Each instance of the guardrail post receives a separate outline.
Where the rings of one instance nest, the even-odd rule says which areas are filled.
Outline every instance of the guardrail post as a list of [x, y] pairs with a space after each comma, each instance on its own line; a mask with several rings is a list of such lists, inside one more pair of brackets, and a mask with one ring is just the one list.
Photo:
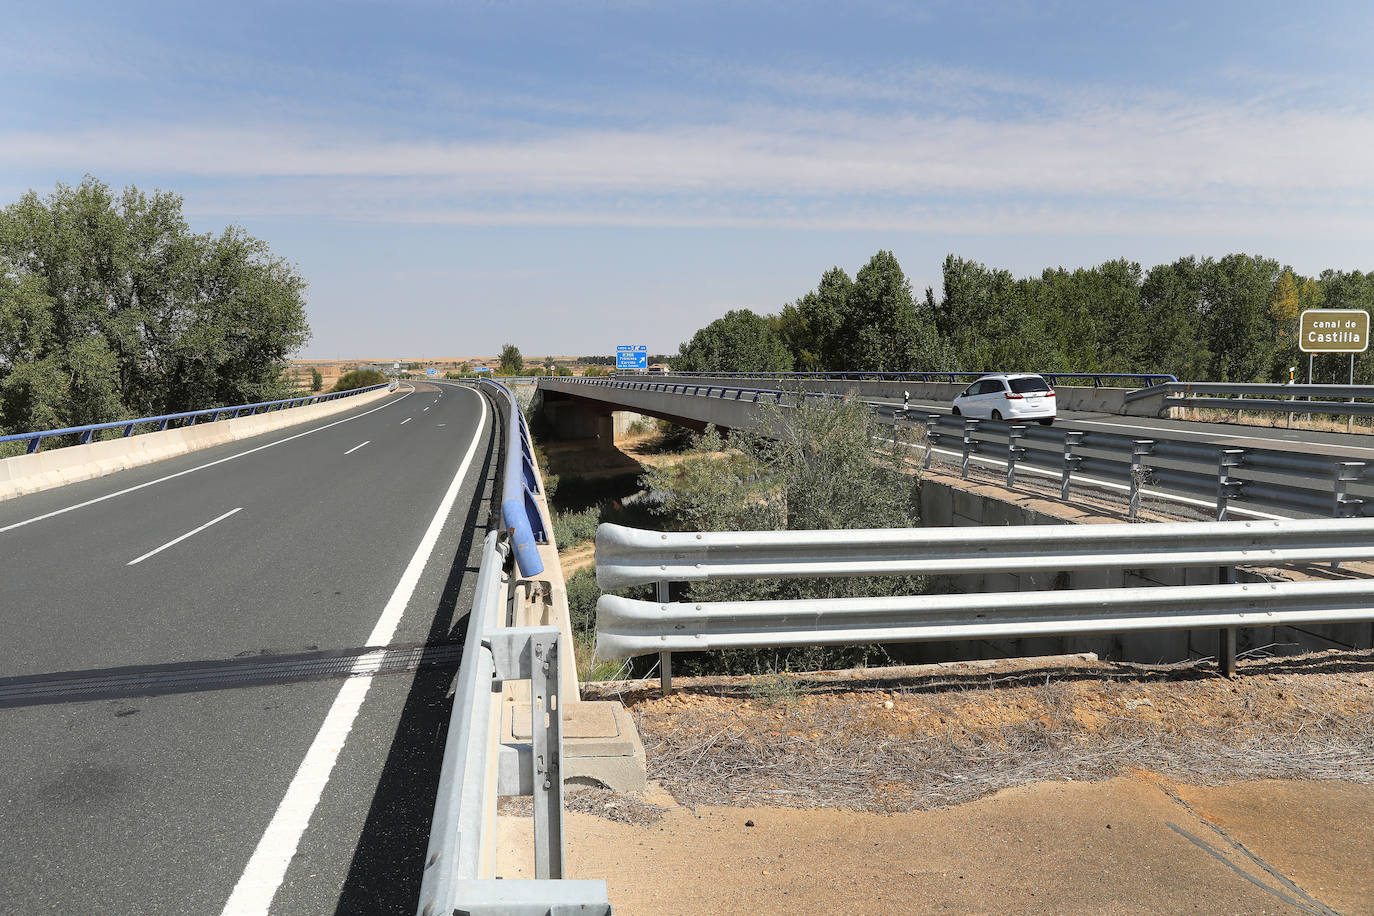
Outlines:
[[931, 467], [933, 453], [942, 435], [937, 428], [942, 417], [937, 414], [930, 414], [927, 418], [925, 425], [926, 429], [927, 444], [923, 467], [927, 470]]
[[1076, 431], [1065, 432], [1064, 441], [1063, 464], [1061, 475], [1061, 500], [1066, 501], [1069, 495], [1072, 473], [1081, 464], [1082, 458], [1073, 454], [1073, 448], [1081, 443], [1084, 433]]
[[1341, 462], [1336, 466], [1333, 493], [1333, 517], [1341, 518], [1352, 517], [1363, 503], [1363, 499], [1348, 496], [1348, 483], [1361, 480], [1366, 462]]
[[962, 445], [961, 478], [967, 479], [969, 470], [971, 454], [977, 451], [978, 445], [974, 438], [980, 420], [965, 418], [964, 423]]
[[1243, 463], [1244, 449], [1223, 449], [1218, 454], [1216, 509], [1216, 521], [1226, 521], [1229, 500], [1238, 497], [1244, 482], [1231, 479], [1229, 471]]
[[1133, 440], [1131, 467], [1131, 484], [1128, 520], [1135, 521], [1138, 513], [1141, 491], [1144, 478], [1148, 473], [1148, 467], [1143, 465], [1142, 459], [1150, 455], [1154, 446], [1154, 440]]
[[1026, 429], [1025, 425], [1014, 425], [1008, 428], [1008, 451], [1006, 485], [1009, 489], [1014, 487], [1016, 461], [1025, 453], [1026, 449], [1018, 444], [1019, 439], [1024, 435]]
[[[659, 652], [661, 695], [666, 696], [672, 692], [672, 652]], [[656, 582], [656, 598], [659, 603], [666, 606], [670, 601], [670, 583], [666, 581]]]
[[[1219, 630], [1218, 657], [1219, 672], [1223, 677], [1234, 678], [1236, 674], [1237, 638], [1238, 628], [1229, 627]], [[1222, 584], [1235, 584], [1235, 568], [1230, 566], [1222, 566], [1220, 570], [1220, 579]]]
[[[490, 633], [485, 644], [492, 652], [495, 681], [531, 680], [531, 738], [529, 762], [532, 768], [530, 787], [533, 803], [536, 879], [562, 879], [564, 870], [564, 841], [561, 713], [558, 643], [560, 634], [556, 627], [540, 627], [499, 629]], [[521, 781], [516, 774], [505, 787], [506, 794], [519, 794], [512, 791]], [[498, 774], [498, 793], [503, 779]]]

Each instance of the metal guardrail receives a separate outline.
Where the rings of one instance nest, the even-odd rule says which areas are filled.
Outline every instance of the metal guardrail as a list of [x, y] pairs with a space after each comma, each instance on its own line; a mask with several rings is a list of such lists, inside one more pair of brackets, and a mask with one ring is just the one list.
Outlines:
[[67, 435], [79, 435], [79, 444], [90, 444], [95, 433], [105, 430], [123, 428], [123, 438], [133, 435], [136, 427], [156, 424], [156, 430], [142, 430], [143, 432], [164, 431], [173, 423], [180, 421], [178, 428], [192, 427], [201, 417], [210, 417], [213, 423], [228, 413], [228, 419], [238, 418], [246, 411], [248, 415], [309, 405], [360, 394], [388, 387], [387, 383], [357, 389], [249, 404], [209, 409], [34, 432], [0, 436], [0, 443], [27, 441], [26, 454], [39, 452], [42, 439]]
[[[1073, 484], [1106, 482], [1129, 491], [1129, 518], [1135, 518], [1147, 483], [1168, 489], [1162, 495], [1201, 507], [1214, 506], [1217, 520], [1225, 520], [1232, 503], [1306, 515], [1339, 517], [1374, 516], [1374, 467], [1363, 461], [1279, 449], [1239, 448], [1164, 438], [1162, 430], [1150, 430], [1157, 438], [1135, 437], [1111, 433], [978, 420], [931, 413], [920, 421], [928, 440], [924, 464], [930, 467], [935, 450], [952, 450], [959, 455], [961, 474], [967, 478], [973, 460], [990, 460], [1006, 466], [1007, 486], [1013, 486], [1018, 468], [1060, 477], [1060, 499], [1068, 500]], [[802, 394], [809, 398], [842, 398], [842, 395], [651, 379], [561, 378], [560, 383], [778, 404]], [[881, 406], [897, 423], [913, 420], [898, 407]]]
[[1061, 478], [1061, 499], [1067, 499], [1074, 481], [1104, 480], [1129, 489], [1133, 519], [1146, 483], [1154, 483], [1199, 505], [1214, 504], [1217, 520], [1224, 520], [1232, 502], [1318, 516], [1345, 517], [1374, 515], [1374, 499], [1368, 499], [1371, 469], [1367, 462], [1280, 449], [1238, 448], [1166, 438], [1140, 438], [1096, 431], [1076, 431], [931, 414], [923, 422], [927, 440], [925, 463], [929, 468], [935, 449], [947, 449], [959, 453], [961, 475], [967, 477], [974, 456], [1005, 464], [1008, 486], [1014, 485], [1016, 470], [1026, 466]]
[[598, 527], [595, 546], [597, 583], [605, 590], [662, 581], [691, 582], [727, 579], [994, 573], [1129, 568], [1157, 565], [1200, 567], [1285, 562], [1343, 562], [1374, 558], [1374, 519], [1218, 522], [1183, 522], [1135, 525], [1028, 526], [687, 533], [646, 531], [607, 523]]
[[685, 382], [622, 379], [618, 378], [592, 378], [565, 377], [554, 379], [559, 382], [605, 387], [622, 390], [640, 390], [708, 397], [757, 403], [771, 400], [775, 403], [802, 395], [808, 398], [825, 399], [844, 399], [843, 395], [831, 393], [795, 391]]
[[[1299, 560], [1374, 557], [1374, 526], [1362, 519], [1324, 522], [1234, 522], [1131, 526], [1075, 526], [1062, 531], [1045, 527], [879, 531], [664, 533], [600, 526], [597, 538], [598, 583], [604, 587], [659, 579], [659, 601], [642, 601], [603, 594], [597, 605], [597, 655], [607, 659], [681, 651], [1091, 634], [1199, 628], [1221, 630], [1221, 670], [1235, 672], [1235, 628], [1374, 620], [1374, 580], [1234, 584], [1234, 563], [1272, 564]], [[756, 576], [847, 576], [917, 572], [1042, 571], [1047, 568], [1029, 549], [1040, 540], [1057, 568], [1220, 566], [1223, 584], [1211, 585], [751, 602], [670, 602], [667, 583], [685, 574], [695, 581]], [[899, 557], [905, 544], [925, 555]], [[876, 548], [877, 559], [862, 558]]]
[[[504, 571], [510, 543], [495, 530], [484, 539], [483, 552], [453, 703], [417, 911], [420, 916], [462, 913], [472, 916], [543, 916], [566, 913], [611, 914], [605, 881], [563, 879], [564, 857], [561, 703], [559, 693], [559, 633], [557, 627], [503, 627], [508, 585]], [[535, 880], [494, 879], [497, 801], [498, 796], [533, 796]], [[527, 744], [503, 744], [499, 739], [502, 685], [507, 680], [531, 680], [531, 741]]]
[[[1292, 413], [1312, 413], [1349, 416], [1374, 416], [1374, 403], [1356, 399], [1374, 399], [1374, 385], [1325, 385], [1237, 383], [1174, 382], [1129, 393], [1125, 400], [1129, 402], [1153, 395], [1164, 394], [1163, 405], [1167, 407], [1192, 407]], [[1338, 398], [1343, 400], [1312, 400]]]
[[520, 573], [528, 579], [543, 572], [544, 567], [538, 552], [538, 544], [547, 543], [548, 531], [534, 498], [539, 492], [538, 478], [533, 468], [534, 454], [525, 419], [512, 392], [502, 384], [482, 378], [479, 383], [503, 398], [509, 415], [506, 422], [507, 444], [501, 499], [502, 524], [509, 533]]
[[[857, 370], [841, 372], [792, 372], [778, 373], [756, 372], [719, 372], [673, 371], [665, 374], [669, 377], [698, 377], [797, 380], [883, 381], [937, 382], [955, 383], [974, 380], [993, 374], [1000, 374], [1009, 370], [966, 371], [890, 372], [875, 370]], [[1060, 384], [1059, 379], [1087, 379], [1092, 381], [1094, 387], [1103, 387], [1103, 381], [1133, 380], [1151, 386], [1178, 381], [1174, 375], [1166, 373], [1108, 373], [1077, 371], [1042, 371], [1033, 373], [1043, 377], [1052, 385]], [[616, 370], [615, 377], [643, 377], [643, 373]]]

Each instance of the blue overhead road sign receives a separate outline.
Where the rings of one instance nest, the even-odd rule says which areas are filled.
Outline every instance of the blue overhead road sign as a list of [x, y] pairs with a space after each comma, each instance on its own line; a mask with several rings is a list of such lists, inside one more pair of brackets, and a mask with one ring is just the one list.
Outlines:
[[617, 347], [617, 357], [616, 366], [617, 370], [626, 369], [631, 370], [635, 369], [646, 370], [648, 366], [647, 359], [647, 345], [622, 345]]

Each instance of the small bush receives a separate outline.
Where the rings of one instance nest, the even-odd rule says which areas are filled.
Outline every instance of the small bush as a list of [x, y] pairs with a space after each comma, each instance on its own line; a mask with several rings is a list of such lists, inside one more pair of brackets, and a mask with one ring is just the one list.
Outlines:
[[560, 549], [566, 549], [595, 538], [597, 527], [600, 523], [602, 511], [600, 505], [578, 512], [567, 513], [554, 511], [553, 524], [555, 539]]
[[332, 393], [363, 388], [385, 383], [386, 379], [379, 371], [371, 369], [360, 369], [351, 371], [341, 376], [331, 389]]

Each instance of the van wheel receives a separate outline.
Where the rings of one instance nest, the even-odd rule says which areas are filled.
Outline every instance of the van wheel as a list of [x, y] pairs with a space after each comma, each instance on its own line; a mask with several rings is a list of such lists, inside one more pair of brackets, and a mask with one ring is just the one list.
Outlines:
[[991, 415], [991, 419], [995, 421], [1002, 421], [1003, 418], [999, 411], [994, 410]]
[[961, 416], [960, 409], [956, 406], [952, 408], [952, 416], [957, 417]]
[[1050, 426], [1053, 424], [1054, 418], [1041, 418], [1039, 421], [1040, 424], [1046, 426]]

